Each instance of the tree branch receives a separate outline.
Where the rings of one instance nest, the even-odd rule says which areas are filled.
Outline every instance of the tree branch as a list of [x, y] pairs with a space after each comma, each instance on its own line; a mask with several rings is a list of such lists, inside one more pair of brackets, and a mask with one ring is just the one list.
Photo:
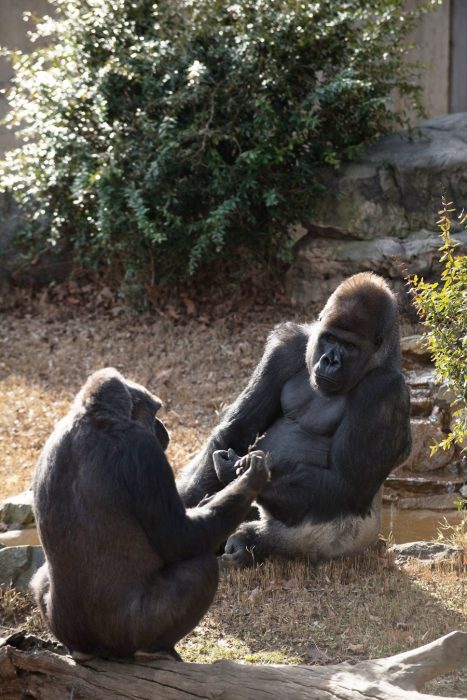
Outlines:
[[120, 662], [95, 659], [79, 665], [68, 656], [52, 651], [35, 638], [17, 634], [0, 643], [0, 684], [3, 700], [17, 700], [23, 696], [40, 700], [96, 700], [215, 700], [269, 700], [292, 697], [297, 700], [433, 700], [437, 697], [416, 692], [426, 681], [440, 674], [467, 666], [467, 633], [454, 632], [420, 648], [387, 658], [361, 662], [354, 665], [342, 664], [322, 667], [245, 665], [223, 660], [209, 665], [184, 663], [163, 659], [140, 662]]

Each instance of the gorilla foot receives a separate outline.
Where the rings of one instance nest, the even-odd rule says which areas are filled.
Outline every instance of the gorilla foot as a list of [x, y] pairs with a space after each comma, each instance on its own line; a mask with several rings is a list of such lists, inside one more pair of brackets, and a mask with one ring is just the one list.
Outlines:
[[169, 660], [182, 661], [181, 657], [175, 649], [174, 647], [173, 649], [164, 651], [163, 650], [154, 652], [150, 652], [139, 650], [134, 653], [134, 657], [135, 661], [141, 661], [164, 660]]
[[254, 566], [255, 562], [251, 553], [247, 549], [242, 550], [238, 549], [235, 553], [224, 553], [220, 559], [220, 569], [225, 570], [232, 568], [249, 568]]
[[245, 527], [240, 529], [229, 537], [225, 546], [225, 551], [221, 558], [222, 565], [226, 567], [231, 567], [246, 568], [251, 567], [262, 562], [265, 558], [260, 555], [259, 550], [255, 542], [255, 534], [253, 530]]

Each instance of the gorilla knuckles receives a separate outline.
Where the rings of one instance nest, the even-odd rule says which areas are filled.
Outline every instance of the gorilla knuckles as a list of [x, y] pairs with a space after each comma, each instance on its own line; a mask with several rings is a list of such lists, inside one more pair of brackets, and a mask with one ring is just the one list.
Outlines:
[[197, 624], [212, 602], [218, 583], [218, 564], [214, 553], [242, 521], [268, 475], [260, 459], [241, 477], [211, 498], [205, 506], [186, 511], [176, 488], [173, 473], [164, 453], [168, 440], [168, 433], [156, 414], [162, 403], [143, 387], [124, 379], [115, 369], [104, 369], [92, 375], [77, 396], [70, 412], [58, 425], [46, 444], [37, 466], [34, 481], [34, 495], [36, 518], [47, 561], [36, 575], [32, 584], [41, 612], [56, 636], [74, 652], [115, 657], [129, 657], [138, 652], [172, 651], [175, 644]]
[[361, 273], [350, 278], [341, 284], [328, 301], [320, 315], [318, 323], [319, 332], [311, 335], [306, 352], [306, 361], [312, 384], [325, 393], [345, 393], [351, 390], [369, 370], [381, 364], [382, 359], [378, 352], [386, 340], [386, 347], [392, 340], [394, 323], [398, 316], [395, 299], [384, 281], [375, 275]]

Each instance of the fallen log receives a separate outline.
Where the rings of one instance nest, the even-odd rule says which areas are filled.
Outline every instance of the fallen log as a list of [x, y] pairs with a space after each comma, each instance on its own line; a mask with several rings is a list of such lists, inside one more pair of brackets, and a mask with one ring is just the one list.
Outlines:
[[39, 646], [37, 638], [16, 634], [0, 643], [0, 695], [3, 700], [17, 700], [24, 698], [39, 700], [135, 700], [268, 700], [286, 698], [318, 700], [429, 700], [437, 697], [418, 692], [429, 679], [467, 666], [467, 632], [453, 632], [424, 646], [386, 658], [365, 661], [352, 665], [346, 663], [321, 667], [261, 665], [246, 665], [229, 661], [221, 661], [207, 665], [181, 662], [165, 659], [123, 662], [94, 659], [79, 665], [67, 655]]

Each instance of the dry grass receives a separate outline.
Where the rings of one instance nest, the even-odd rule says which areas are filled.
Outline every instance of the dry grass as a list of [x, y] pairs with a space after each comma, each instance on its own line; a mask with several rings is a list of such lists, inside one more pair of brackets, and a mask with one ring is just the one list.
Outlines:
[[[229, 314], [175, 321], [165, 316], [112, 316], [72, 313], [65, 307], [46, 307], [29, 313], [11, 311], [3, 316], [0, 332], [0, 455], [0, 499], [28, 487], [37, 456], [54, 423], [65, 413], [70, 402], [89, 372], [110, 364], [158, 394], [164, 402], [163, 416], [172, 434], [169, 456], [175, 468], [183, 466], [199, 449], [217, 419], [219, 411], [238, 394], [260, 356], [266, 335], [276, 322], [299, 315], [284, 306], [252, 309], [244, 316]], [[222, 657], [258, 663], [328, 663], [389, 655], [422, 644], [452, 630], [466, 628], [465, 572], [457, 565], [429, 567], [414, 564], [403, 569], [396, 567], [388, 556], [374, 551], [354, 560], [337, 561], [315, 568], [299, 563], [269, 563], [253, 571], [223, 573], [216, 601], [202, 623], [178, 647], [185, 660], [208, 662]], [[0, 592], [0, 636], [21, 626], [37, 633], [46, 634], [39, 616], [29, 598], [11, 590]], [[467, 696], [467, 677], [456, 673], [445, 681], [431, 685], [431, 692]]]
[[[459, 562], [429, 567], [417, 563], [401, 568], [394, 565], [390, 555], [374, 550], [354, 559], [340, 560], [315, 567], [299, 562], [269, 562], [255, 570], [223, 572], [215, 602], [201, 624], [177, 646], [185, 661], [209, 663], [218, 659], [230, 659], [251, 663], [324, 664], [386, 656], [421, 645], [455, 629], [464, 629], [467, 613], [465, 573]], [[51, 639], [29, 597], [10, 590], [0, 596], [0, 635], [12, 632], [19, 626], [43, 637]], [[467, 693], [467, 672], [458, 672], [430, 684], [431, 693], [464, 697]]]
[[198, 450], [217, 421], [219, 413], [244, 387], [253, 368], [261, 356], [265, 339], [275, 324], [285, 320], [309, 321], [318, 309], [309, 309], [307, 316], [283, 303], [264, 305], [258, 303], [242, 314], [231, 309], [232, 303], [216, 306], [210, 315], [203, 313], [194, 318], [186, 316], [174, 321], [175, 312], [149, 316], [124, 314], [114, 318], [109, 314], [76, 311], [65, 303], [31, 304], [28, 314], [23, 309], [4, 311], [0, 329], [0, 499], [13, 495], [29, 486], [34, 466], [42, 446], [55, 424], [66, 412], [74, 395], [91, 372], [105, 366], [114, 366], [125, 375], [143, 384], [160, 396], [165, 405], [161, 413], [172, 435], [168, 455], [175, 470], [185, 465]]
[[0, 330], [0, 395], [2, 403], [0, 414], [0, 499], [27, 488], [40, 450], [55, 423], [65, 414], [74, 395], [90, 373], [103, 366], [114, 366], [125, 375], [143, 384], [161, 397], [164, 407], [161, 414], [171, 433], [169, 458], [176, 469], [187, 463], [200, 447], [217, 420], [219, 411], [243, 388], [255, 362], [259, 359], [266, 336], [274, 324], [285, 318], [283, 309], [269, 310], [266, 318], [259, 310], [240, 319], [234, 316], [203, 322], [187, 319], [179, 324], [170, 319], [128, 315], [116, 319], [92, 315], [70, 315], [69, 309], [48, 307], [40, 314], [4, 314]]

